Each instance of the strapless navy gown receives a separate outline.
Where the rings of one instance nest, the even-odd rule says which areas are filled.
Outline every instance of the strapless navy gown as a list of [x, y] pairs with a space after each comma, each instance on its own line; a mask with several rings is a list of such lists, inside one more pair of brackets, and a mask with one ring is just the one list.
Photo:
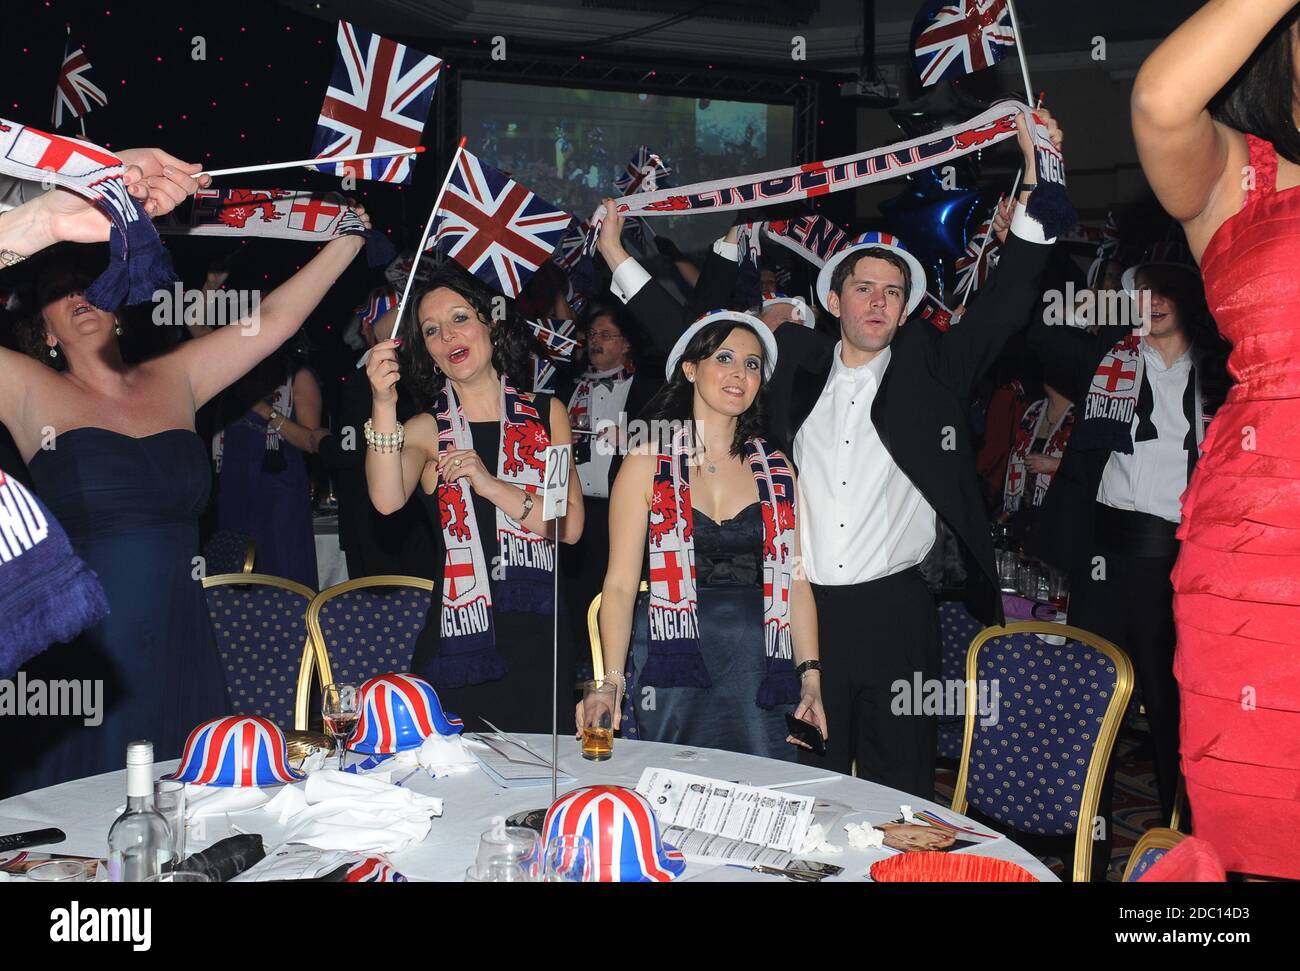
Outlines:
[[793, 704], [765, 710], [755, 702], [766, 673], [763, 624], [762, 558], [763, 528], [760, 503], [755, 502], [731, 519], [717, 524], [697, 509], [693, 512], [700, 652], [713, 686], [709, 688], [642, 686], [635, 673], [644, 668], [649, 651], [648, 593], [640, 593], [635, 608], [628, 693], [635, 710], [636, 732], [641, 739], [698, 747], [708, 747], [790, 761], [796, 760], [798, 749], [787, 741], [786, 713], [794, 712]]
[[198, 518], [208, 500], [211, 472], [202, 440], [191, 430], [172, 430], [139, 439], [95, 427], [61, 432], [54, 449], [38, 452], [28, 465], [37, 492], [66, 530], [73, 548], [99, 576], [110, 604], [110, 616], [69, 644], [52, 647], [24, 667], [28, 679], [103, 680], [102, 724], [89, 727], [76, 717], [0, 717], [0, 794], [13, 794], [123, 767], [127, 743], [138, 738], [152, 740], [158, 761], [178, 757], [189, 732], [202, 720], [228, 713], [230, 703], [195, 561], [199, 551]]

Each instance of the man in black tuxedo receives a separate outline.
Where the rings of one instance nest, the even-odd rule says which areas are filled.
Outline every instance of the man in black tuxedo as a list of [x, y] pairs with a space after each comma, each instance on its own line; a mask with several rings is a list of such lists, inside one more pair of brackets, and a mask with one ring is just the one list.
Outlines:
[[[828, 261], [817, 281], [820, 301], [841, 326], [838, 344], [811, 328], [783, 325], [777, 329], [778, 362], [767, 387], [770, 435], [798, 466], [804, 561], [817, 599], [823, 696], [831, 738], [825, 764], [898, 789], [927, 798], [933, 795], [937, 721], [921, 713], [921, 698], [911, 696], [913, 677], [938, 678], [940, 643], [936, 605], [917, 568], [934, 541], [937, 515], [943, 519], [977, 567], [970, 576], [972, 606], [984, 623], [1004, 623], [990, 533], [976, 473], [966, 411], [971, 389], [1011, 335], [1025, 326], [1040, 295], [1038, 281], [1052, 249], [1040, 226], [1024, 212], [1038, 173], [1033, 142], [1022, 119], [1020, 139], [1027, 178], [999, 266], [961, 322], [944, 335], [919, 321], [902, 326], [927, 291], [923, 267], [891, 236], [867, 233]], [[664, 301], [645, 285], [625, 299], [648, 330], [675, 322], [657, 311]], [[1060, 131], [1046, 112], [1038, 112], [1059, 145]], [[906, 699], [895, 688], [906, 684]]]

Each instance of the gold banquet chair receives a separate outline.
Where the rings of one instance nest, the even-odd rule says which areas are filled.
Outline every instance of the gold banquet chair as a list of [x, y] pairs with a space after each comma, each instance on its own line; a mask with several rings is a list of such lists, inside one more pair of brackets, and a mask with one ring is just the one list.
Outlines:
[[1186, 835], [1170, 828], [1155, 828], [1145, 832], [1133, 848], [1123, 875], [1122, 882], [1136, 882], [1162, 857], [1184, 839]]
[[[592, 659], [593, 679], [597, 681], [603, 681], [605, 672], [599, 628], [599, 610], [602, 599], [602, 593], [597, 593], [589, 606], [587, 613], [587, 623]], [[643, 580], [639, 586], [639, 592], [648, 592], [648, 583]]]
[[[1033, 835], [1074, 837], [1073, 881], [1088, 881], [1093, 848], [1092, 833], [1111, 752], [1133, 685], [1133, 668], [1126, 654], [1107, 640], [1080, 628], [1043, 621], [1026, 621], [986, 629], [974, 638], [967, 656], [965, 726], [962, 754], [951, 809], [965, 815], [969, 806], [1015, 831]], [[984, 727], [978, 708], [978, 687], [997, 681], [999, 704], [996, 723]], [[1068, 638], [1062, 647], [1046, 643], [1039, 634]]]
[[360, 683], [379, 674], [410, 671], [416, 641], [426, 621], [434, 585], [432, 580], [409, 576], [381, 575], [345, 581], [318, 593], [307, 609], [307, 626], [312, 642], [321, 657], [322, 683]]
[[290, 725], [296, 730], [306, 730], [313, 672], [324, 660], [324, 655], [314, 649], [306, 630], [305, 617], [316, 591], [288, 579], [263, 574], [235, 573], [205, 577], [203, 586], [233, 710], [241, 714], [261, 715], [286, 730]]

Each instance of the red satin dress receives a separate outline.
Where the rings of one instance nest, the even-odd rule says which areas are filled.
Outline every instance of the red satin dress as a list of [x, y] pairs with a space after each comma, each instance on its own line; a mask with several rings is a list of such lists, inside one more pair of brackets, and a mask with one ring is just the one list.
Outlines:
[[1227, 870], [1300, 880], [1300, 190], [1276, 191], [1277, 155], [1271, 143], [1248, 137], [1255, 182], [1242, 209], [1219, 228], [1202, 257], [1202, 270], [1208, 302], [1222, 334], [1233, 344], [1228, 368], [1237, 383], [1213, 420], [1183, 503], [1180, 555], [1172, 575], [1178, 638], [1175, 669], [1181, 692], [1181, 752], [1195, 835], [1212, 843]]

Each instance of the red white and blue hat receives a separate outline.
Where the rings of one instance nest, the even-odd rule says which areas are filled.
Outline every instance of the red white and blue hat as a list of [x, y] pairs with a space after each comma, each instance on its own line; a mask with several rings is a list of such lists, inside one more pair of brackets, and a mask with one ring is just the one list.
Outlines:
[[545, 846], [556, 836], [575, 835], [588, 837], [593, 848], [592, 879], [596, 882], [669, 882], [683, 872], [685, 863], [680, 852], [662, 842], [658, 822], [650, 803], [632, 788], [604, 785], [583, 788], [564, 795], [553, 804], [547, 813], [543, 829]]
[[167, 778], [198, 785], [238, 788], [269, 786], [300, 781], [306, 774], [291, 768], [288, 761], [286, 740], [281, 730], [270, 720], [257, 716], [232, 715], [209, 720], [201, 724], [189, 734], [178, 770]]
[[881, 248], [892, 251], [903, 259], [908, 265], [910, 278], [905, 313], [909, 316], [923, 300], [927, 289], [927, 277], [923, 267], [917, 258], [908, 252], [899, 238], [887, 233], [873, 231], [864, 233], [851, 239], [824, 264], [817, 277], [816, 290], [819, 302], [829, 311], [828, 298], [831, 286], [831, 280], [837, 266], [850, 254], [868, 248]]
[[359, 754], [388, 755], [420, 747], [426, 737], [434, 734], [455, 735], [463, 730], [463, 720], [444, 712], [434, 688], [422, 678], [410, 674], [392, 673], [374, 677], [363, 683], [360, 689], [360, 715], [348, 747]]
[[760, 309], [779, 304], [788, 304], [794, 308], [794, 316], [790, 319], [797, 319], [803, 326], [815, 327], [815, 318], [811, 309], [802, 297], [789, 295], [777, 292], [766, 292], [761, 295]]
[[730, 321], [753, 329], [764, 348], [764, 378], [769, 379], [776, 365], [778, 353], [776, 340], [770, 328], [760, 319], [750, 314], [738, 311], [724, 310], [714, 310], [706, 313], [689, 326], [676, 342], [668, 356], [665, 371], [666, 380], [671, 380], [676, 367], [690, 342], [701, 329], [717, 321]]

